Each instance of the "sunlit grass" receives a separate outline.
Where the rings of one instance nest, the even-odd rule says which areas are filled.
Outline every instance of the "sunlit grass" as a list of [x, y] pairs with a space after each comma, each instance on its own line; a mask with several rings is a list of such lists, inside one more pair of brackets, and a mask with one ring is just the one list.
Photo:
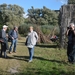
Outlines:
[[[12, 74], [11, 71], [9, 71], [11, 68], [16, 70], [19, 72], [13, 75], [75, 75], [75, 65], [73, 64], [68, 63], [67, 60], [66, 50], [62, 50], [58, 48], [54, 45], [46, 45], [48, 44], [44, 45], [39, 45], [35, 47], [34, 56], [33, 61], [30, 63], [27, 62], [27, 61], [29, 57], [28, 57], [29, 55], [27, 47], [24, 45], [25, 40], [26, 39], [22, 38], [23, 39], [18, 41], [17, 49], [17, 53], [15, 53], [9, 54], [7, 50], [7, 54], [9, 57], [8, 59], [0, 58], [0, 75], [10, 75]], [[10, 46], [10, 43], [9, 44]]]

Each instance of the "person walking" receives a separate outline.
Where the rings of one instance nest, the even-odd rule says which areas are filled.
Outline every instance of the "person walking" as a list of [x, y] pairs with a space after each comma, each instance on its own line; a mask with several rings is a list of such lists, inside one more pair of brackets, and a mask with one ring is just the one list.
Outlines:
[[2, 58], [2, 54], [4, 51], [4, 58], [8, 57], [7, 56], [6, 51], [8, 48], [8, 42], [7, 38], [6, 31], [8, 27], [9, 26], [3, 25], [3, 28], [0, 32], [0, 37], [1, 47], [1, 51], [0, 55]]
[[30, 32], [28, 34], [27, 38], [26, 42], [27, 40], [27, 45], [29, 52], [29, 61], [27, 62], [32, 62], [33, 57], [34, 53], [34, 48], [38, 39], [38, 35], [34, 30], [33, 32], [33, 27], [31, 25], [29, 28]]
[[16, 53], [16, 49], [18, 38], [18, 27], [15, 26], [12, 30], [10, 30], [8, 34], [11, 39], [11, 44], [9, 50], [10, 55], [12, 53], [11, 49], [12, 50], [13, 47], [13, 53]]

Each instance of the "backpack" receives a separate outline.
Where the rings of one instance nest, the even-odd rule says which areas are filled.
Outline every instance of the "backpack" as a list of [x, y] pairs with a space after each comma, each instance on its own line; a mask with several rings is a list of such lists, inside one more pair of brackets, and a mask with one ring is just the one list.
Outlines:
[[27, 46], [28, 36], [26, 39], [25, 45]]
[[0, 30], [0, 40], [2, 37], [2, 30]]
[[11, 35], [13, 34], [13, 30], [10, 30], [8, 33], [8, 42], [11, 42], [12, 40]]

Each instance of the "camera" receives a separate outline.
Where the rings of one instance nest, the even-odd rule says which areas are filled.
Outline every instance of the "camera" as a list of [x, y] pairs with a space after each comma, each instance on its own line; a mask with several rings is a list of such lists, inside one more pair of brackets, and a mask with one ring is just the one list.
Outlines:
[[67, 29], [70, 29], [70, 27], [67, 27]]
[[67, 27], [67, 29], [73, 29], [71, 27]]

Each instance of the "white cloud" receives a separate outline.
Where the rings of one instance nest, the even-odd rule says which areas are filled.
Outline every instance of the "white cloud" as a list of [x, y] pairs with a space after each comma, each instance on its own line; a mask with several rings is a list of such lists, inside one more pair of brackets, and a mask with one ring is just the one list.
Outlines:
[[67, 4], [68, 0], [55, 0], [61, 2], [63, 4]]
[[24, 18], [28, 18], [28, 14], [27, 16], [28, 13], [27, 13], [23, 14], [23, 16]]

